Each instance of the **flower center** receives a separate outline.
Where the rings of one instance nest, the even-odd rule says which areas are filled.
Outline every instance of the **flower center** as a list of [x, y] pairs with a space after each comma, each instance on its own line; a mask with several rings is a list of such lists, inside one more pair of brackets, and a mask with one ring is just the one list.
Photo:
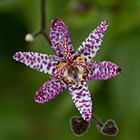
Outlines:
[[64, 80], [67, 84], [73, 84], [78, 83], [83, 80], [85, 79], [87, 69], [86, 71], [86, 68], [84, 66], [85, 62], [84, 57], [80, 56], [76, 57], [75, 60], [72, 56], [69, 60], [66, 61], [68, 62], [59, 62], [59, 64], [57, 66], [58, 72], [58, 76]]

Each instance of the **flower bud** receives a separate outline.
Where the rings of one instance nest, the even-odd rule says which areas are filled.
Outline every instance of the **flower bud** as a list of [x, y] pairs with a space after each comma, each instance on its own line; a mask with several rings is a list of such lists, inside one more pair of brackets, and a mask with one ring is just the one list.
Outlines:
[[107, 120], [101, 129], [101, 133], [105, 135], [112, 136], [113, 136], [117, 135], [118, 131], [117, 125], [116, 124], [114, 120]]
[[34, 36], [32, 34], [28, 33], [27, 35], [26, 33], [25, 40], [27, 42], [33, 42], [34, 40]]
[[87, 130], [89, 126], [89, 122], [85, 121], [84, 119], [80, 117], [74, 116], [74, 118], [73, 116], [70, 123], [71, 127], [71, 128], [73, 132], [76, 136], [80, 136], [84, 134]]

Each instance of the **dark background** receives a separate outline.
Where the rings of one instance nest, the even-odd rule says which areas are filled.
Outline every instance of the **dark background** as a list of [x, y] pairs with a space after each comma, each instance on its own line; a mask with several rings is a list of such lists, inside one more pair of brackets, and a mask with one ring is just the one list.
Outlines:
[[90, 92], [91, 92], [93, 101], [94, 114], [104, 121], [110, 118], [114, 119], [118, 125], [119, 129], [119, 134], [115, 137], [106, 137], [99, 133], [95, 126], [94, 122], [91, 122], [89, 130], [84, 136], [77, 138], [72, 134], [69, 123], [71, 117], [79, 114], [72, 101], [68, 91], [63, 93], [55, 99], [43, 105], [35, 103], [33, 99], [36, 91], [44, 82], [50, 79], [49, 75], [46, 75], [37, 71], [30, 69], [24, 65], [16, 62], [12, 59], [12, 55], [17, 51], [35, 51], [49, 54], [53, 53], [49, 45], [43, 37], [39, 37], [32, 43], [26, 43], [24, 40], [25, 35], [29, 32], [34, 32], [39, 29], [40, 19], [40, 0], [0, 0], [0, 140], [71, 140], [122, 140], [140, 140], [140, 67], [140, 0], [83, 0], [79, 1], [73, 0], [47, 0], [47, 11], [47, 26], [49, 31], [50, 20], [52, 19], [61, 17], [68, 26], [71, 33], [71, 38], [75, 49], [75, 51], [78, 47], [91, 31], [104, 19], [109, 22], [110, 26], [105, 35], [102, 47], [95, 59], [97, 61], [109, 60], [119, 65], [123, 69], [122, 73], [112, 80], [106, 81], [92, 81], [88, 83]]

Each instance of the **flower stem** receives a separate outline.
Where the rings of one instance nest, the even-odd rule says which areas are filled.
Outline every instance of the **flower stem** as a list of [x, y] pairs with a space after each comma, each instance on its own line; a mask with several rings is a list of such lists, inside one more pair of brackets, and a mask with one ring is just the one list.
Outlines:
[[96, 125], [101, 126], [99, 127], [103, 127], [103, 124], [96, 116], [92, 115], [92, 120], [95, 121]]
[[46, 7], [46, 0], [41, 0], [41, 29], [44, 30], [46, 29], [46, 9], [45, 11]]
[[51, 42], [47, 33], [46, 28], [46, 0], [41, 0], [41, 30], [40, 28], [39, 34], [42, 34], [48, 42], [51, 46]]
[[[41, 11], [40, 14], [41, 12], [40, 24], [40, 28], [38, 32], [36, 32], [33, 34], [27, 34], [25, 38], [26, 41], [30, 41], [30, 43], [33, 39], [34, 41], [34, 38], [40, 35], [43, 35], [49, 44], [51, 45], [51, 42], [47, 33], [46, 28], [46, 0], [40, 0], [41, 4], [40, 2], [41, 8], [40, 7]], [[32, 35], [32, 39], [29, 38], [28, 40], [29, 35], [30, 35], [30, 38]]]

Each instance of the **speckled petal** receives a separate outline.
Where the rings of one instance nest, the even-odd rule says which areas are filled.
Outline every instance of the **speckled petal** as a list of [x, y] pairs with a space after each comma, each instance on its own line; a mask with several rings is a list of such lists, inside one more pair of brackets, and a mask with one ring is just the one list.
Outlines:
[[107, 80], [112, 78], [119, 74], [121, 72], [121, 68], [115, 64], [109, 61], [105, 61], [96, 63], [92, 66], [92, 75], [90, 71], [87, 72], [86, 80]]
[[[57, 20], [53, 20], [51, 21], [50, 34], [50, 38], [52, 46], [52, 47], [55, 51], [57, 56], [58, 55], [59, 57], [63, 57], [64, 56], [66, 52], [64, 51], [70, 52], [68, 53], [73, 53], [74, 51], [70, 38], [70, 34], [68, 28], [64, 23], [62, 20], [63, 19], [55, 19]], [[63, 48], [65, 47], [64, 44], [66, 40], [67, 48]]]
[[94, 30], [93, 30], [82, 44], [81, 44], [76, 53], [76, 55], [80, 55], [82, 54], [88, 62], [92, 60], [96, 55], [97, 52], [100, 48], [104, 34], [108, 27], [108, 25], [106, 21], [102, 21], [98, 27]]
[[42, 85], [38, 91], [36, 92], [35, 99], [34, 97], [35, 102], [40, 103], [45, 103], [52, 99], [58, 95], [62, 92], [67, 88], [67, 86], [64, 82], [59, 79], [53, 79], [50, 81], [48, 81]]
[[15, 60], [20, 62], [23, 63], [31, 68], [38, 70], [38, 71], [50, 74], [53, 74], [57, 72], [56, 65], [58, 62], [59, 58], [56, 57], [58, 56], [54, 56], [43, 54], [31, 52], [16, 52], [13, 57], [14, 60], [15, 58]]
[[92, 116], [92, 103], [90, 94], [87, 86], [85, 81], [81, 81], [80, 83], [76, 84], [69, 85], [69, 89], [72, 96], [72, 99], [75, 104], [76, 107], [82, 116], [82, 117], [85, 121], [89, 122]]

